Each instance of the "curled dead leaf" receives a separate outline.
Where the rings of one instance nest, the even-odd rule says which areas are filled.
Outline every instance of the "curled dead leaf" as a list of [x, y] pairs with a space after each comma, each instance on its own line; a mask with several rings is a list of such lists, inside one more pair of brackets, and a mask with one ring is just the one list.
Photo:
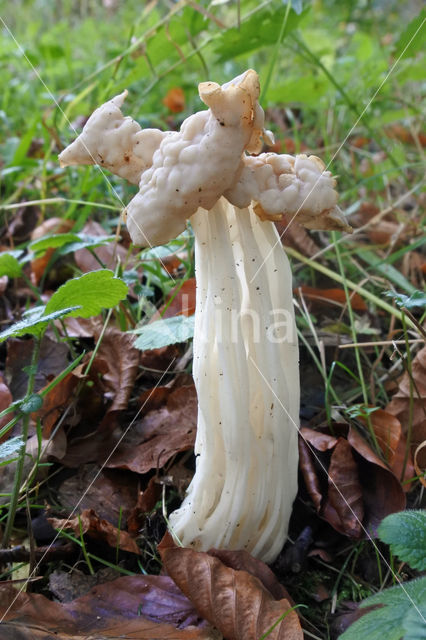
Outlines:
[[166, 570], [185, 595], [189, 598], [200, 615], [220, 631], [227, 640], [241, 640], [258, 639], [264, 634], [287, 612], [287, 614], [268, 635], [268, 640], [303, 640], [303, 634], [297, 614], [291, 608], [289, 601], [285, 598], [276, 601], [259, 579], [244, 570], [236, 570], [226, 566], [220, 559], [209, 554], [175, 546], [170, 541], [170, 537], [165, 537], [159, 547], [160, 553]]
[[91, 537], [105, 542], [114, 548], [118, 547], [123, 550], [140, 555], [140, 551], [134, 539], [130, 537], [129, 533], [118, 529], [106, 520], [99, 517], [93, 509], [85, 509], [78, 515], [72, 518], [50, 518], [48, 519], [53, 528], [58, 529], [72, 529], [76, 536], [80, 536], [81, 532], [86, 533]]
[[317, 431], [302, 428], [299, 444], [301, 469], [306, 487], [318, 513], [340, 533], [357, 538], [369, 531], [375, 532], [384, 516], [405, 509], [405, 496], [401, 484], [392, 471], [371, 448], [361, 434], [352, 427], [344, 424], [333, 424], [333, 437], [325, 427]]
[[191, 604], [167, 576], [127, 576], [95, 586], [89, 593], [69, 602], [62, 604], [54, 602], [39, 594], [25, 593], [16, 594], [15, 590], [8, 584], [0, 586], [0, 615], [2, 619], [0, 637], [5, 640], [83, 640], [89, 638], [124, 638], [138, 640], [220, 640], [220, 635], [210, 627], [201, 625], [198, 617]]

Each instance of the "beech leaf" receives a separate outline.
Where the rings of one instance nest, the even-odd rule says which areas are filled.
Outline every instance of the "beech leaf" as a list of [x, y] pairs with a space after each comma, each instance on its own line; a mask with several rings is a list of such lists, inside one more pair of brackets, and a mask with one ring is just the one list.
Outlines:
[[[185, 548], [170, 546], [170, 542], [166, 537], [159, 547], [165, 568], [184, 594], [189, 598], [200, 615], [220, 631], [227, 640], [238, 640], [259, 639], [270, 630], [267, 636], [268, 640], [302, 640], [303, 634], [297, 614], [292, 610], [288, 599], [276, 600], [257, 578], [245, 571], [234, 570], [224, 565], [219, 559], [208, 554]], [[271, 629], [286, 612], [289, 613], [271, 630]]]

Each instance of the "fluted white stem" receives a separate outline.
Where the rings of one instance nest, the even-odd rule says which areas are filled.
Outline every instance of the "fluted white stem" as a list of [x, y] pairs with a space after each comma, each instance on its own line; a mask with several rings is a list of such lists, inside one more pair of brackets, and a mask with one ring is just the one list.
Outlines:
[[292, 505], [297, 489], [297, 433], [299, 401], [298, 347], [293, 311], [290, 267], [274, 226], [270, 221], [261, 221], [251, 209], [237, 209], [222, 197], [210, 211], [200, 209], [191, 219], [196, 241], [197, 302], [194, 341], [194, 378], [199, 400], [198, 426], [195, 450], [197, 457], [196, 471], [182, 506], [170, 515], [170, 527], [184, 545], [203, 550], [213, 547], [247, 550], [264, 561], [272, 562], [285, 542]]

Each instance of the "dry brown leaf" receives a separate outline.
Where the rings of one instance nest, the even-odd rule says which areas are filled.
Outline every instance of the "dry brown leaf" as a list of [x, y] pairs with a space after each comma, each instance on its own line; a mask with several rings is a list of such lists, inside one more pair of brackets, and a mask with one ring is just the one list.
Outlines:
[[[195, 278], [189, 278], [180, 285], [179, 285], [172, 290], [168, 296], [166, 302], [159, 310], [159, 315], [164, 318], [173, 317], [177, 315], [182, 315], [189, 316], [195, 314], [196, 292], [196, 282]], [[153, 317], [157, 320], [157, 314]]]
[[208, 554], [219, 559], [225, 566], [238, 571], [246, 571], [260, 580], [264, 586], [277, 601], [285, 598], [293, 605], [295, 605], [291, 597], [283, 585], [279, 583], [273, 571], [263, 562], [255, 558], [245, 550], [237, 550], [237, 551], [218, 549], [209, 549]]
[[[13, 400], [12, 395], [2, 376], [0, 375], [0, 413], [9, 407]], [[13, 418], [14, 414], [10, 413], [11, 414], [7, 414], [2, 418], [0, 418], [0, 429], [3, 427]], [[6, 433], [5, 436], [0, 441], [0, 442], [9, 436]]]
[[303, 437], [299, 437], [299, 464], [307, 490], [318, 513], [320, 511], [322, 500], [322, 494], [320, 484], [316, 470], [313, 457], [309, 448]]
[[[35, 228], [31, 235], [31, 240], [33, 241], [41, 238], [46, 235], [56, 234], [69, 232], [72, 228], [74, 223], [73, 220], [55, 217], [51, 217], [43, 221], [42, 224]], [[31, 279], [34, 285], [38, 285], [45, 272], [51, 258], [55, 251], [55, 248], [49, 248], [44, 254], [44, 255], [31, 261]]]
[[[401, 436], [401, 425], [398, 419], [390, 413], [381, 409], [377, 409], [370, 414], [370, 422], [375, 434], [378, 443], [388, 464], [392, 466], [395, 459], [396, 452]], [[361, 423], [367, 426], [367, 420], [361, 417], [359, 419]]]
[[162, 490], [162, 486], [158, 483], [157, 478], [154, 476], [151, 477], [145, 490], [139, 492], [136, 504], [132, 509], [127, 519], [127, 525], [129, 533], [136, 535], [140, 530], [145, 522], [146, 514], [153, 510], [157, 502], [161, 498]]
[[57, 500], [62, 507], [71, 511], [74, 507], [78, 496], [80, 509], [94, 509], [99, 516], [117, 527], [120, 521], [124, 522], [136, 504], [138, 492], [138, 478], [133, 474], [120, 470], [100, 470], [98, 464], [81, 465], [78, 470], [61, 483], [57, 491]]
[[426, 487], [426, 471], [425, 469], [421, 469], [418, 463], [418, 454], [419, 454], [421, 450], [426, 448], [426, 441], [425, 441], [419, 445], [416, 449], [414, 455], [414, 467], [417, 474], [422, 485]]
[[303, 634], [297, 614], [290, 610], [290, 604], [287, 599], [275, 600], [259, 579], [244, 571], [237, 571], [226, 566], [217, 558], [205, 553], [169, 545], [171, 540], [165, 539], [159, 547], [164, 566], [169, 574], [185, 595], [189, 598], [200, 615], [220, 631], [227, 640], [257, 640], [272, 627], [285, 612], [289, 611], [285, 618], [268, 634], [268, 640], [303, 640]]
[[[0, 640], [63, 640], [96, 638], [100, 640], [104, 638], [122, 638], [140, 640], [217, 640], [221, 637], [209, 627], [198, 628], [193, 625], [198, 623], [197, 615], [191, 604], [172, 582], [170, 578], [159, 576], [127, 576], [95, 587], [87, 594], [63, 605], [52, 601], [39, 594], [23, 593], [16, 596], [16, 591], [7, 585], [0, 588], [0, 614], [4, 618], [0, 631]], [[171, 624], [178, 624], [186, 627], [178, 629]]]
[[333, 525], [335, 529], [356, 538], [362, 536], [362, 523], [364, 514], [362, 492], [358, 476], [358, 468], [353, 456], [350, 444], [343, 438], [339, 438], [331, 456], [328, 472], [329, 483], [328, 490], [328, 499], [324, 506], [324, 514], [329, 522], [335, 513], [337, 517]]
[[321, 250], [320, 248], [315, 242], [309, 234], [308, 231], [289, 216], [284, 215], [281, 221], [275, 222], [275, 225], [279, 234], [283, 245], [292, 247], [299, 251], [304, 255], [308, 257], [312, 257]]
[[337, 443], [337, 438], [327, 433], [320, 431], [316, 431], [307, 427], [301, 427], [300, 432], [302, 439], [306, 440], [318, 450], [325, 452], [326, 451], [334, 448]]
[[[426, 438], [426, 346], [417, 353], [412, 362], [412, 368], [411, 372], [416, 388], [410, 389], [411, 383], [409, 373], [405, 372], [399, 385], [399, 388], [385, 410], [398, 418], [402, 426], [403, 432], [407, 434], [410, 421], [410, 396], [413, 395], [413, 405], [412, 426], [411, 443], [412, 453]], [[418, 457], [418, 464], [422, 467], [426, 467], [426, 451], [423, 451]]]
[[179, 387], [168, 396], [166, 405], [159, 409], [148, 413], [141, 421], [135, 423], [107, 463], [108, 467], [115, 467], [126, 468], [137, 473], [145, 473], [152, 469], [162, 468], [167, 461], [176, 453], [190, 449], [193, 445], [195, 440], [197, 417], [197, 397], [194, 385]]
[[[114, 240], [106, 245], [92, 249], [96, 254], [105, 267], [115, 271], [119, 259], [121, 265], [125, 264], [127, 268], [134, 263], [134, 258], [129, 258], [127, 249], [120, 243], [118, 243]], [[98, 261], [88, 249], [79, 249], [74, 254], [74, 258], [77, 265], [84, 274], [100, 268], [100, 264]], [[98, 223], [94, 221], [89, 221], [84, 227], [82, 231], [87, 234], [93, 236], [104, 236], [108, 234], [103, 227]]]
[[[299, 442], [300, 464], [306, 487], [319, 515], [325, 519], [338, 531], [347, 535], [358, 537], [367, 531], [375, 531], [383, 518], [391, 513], [403, 510], [406, 502], [404, 492], [399, 481], [392, 471], [372, 450], [370, 446], [360, 433], [348, 425], [335, 423], [332, 430], [339, 438], [330, 435], [325, 427], [317, 431], [302, 428]], [[330, 481], [326, 484], [326, 472], [337, 486], [337, 490]], [[331, 457], [327, 448], [332, 447]], [[363, 523], [357, 523], [356, 517]]]
[[55, 518], [47, 518], [54, 529], [72, 529], [77, 537], [82, 533], [87, 533], [91, 538], [102, 540], [114, 548], [118, 547], [123, 550], [140, 555], [140, 551], [134, 539], [130, 536], [128, 532], [118, 529], [106, 520], [99, 517], [93, 509], [85, 509], [78, 515], [72, 518], [67, 519]]
[[43, 429], [43, 437], [47, 439], [51, 434], [54, 426], [61, 415], [64, 408], [72, 402], [73, 391], [78, 383], [77, 377], [70, 373], [65, 377], [44, 397], [42, 409], [32, 414], [33, 418], [40, 419]]
[[127, 408], [130, 395], [133, 389], [134, 384], [138, 371], [140, 355], [140, 351], [133, 347], [133, 337], [113, 327], [106, 330], [98, 351], [98, 358], [103, 358], [108, 363], [108, 371], [104, 374], [103, 379], [109, 396], [112, 400], [112, 404], [108, 407], [108, 412], [119, 411]]
[[[302, 294], [305, 299], [307, 299], [317, 306], [328, 305], [332, 304], [341, 307], [346, 306], [346, 295], [344, 290], [339, 288], [328, 288], [330, 289], [311, 287], [306, 285], [302, 285], [294, 289], [295, 294]], [[367, 305], [361, 296], [356, 293], [351, 293], [350, 296], [351, 305], [352, 309], [359, 311], [367, 311]]]
[[182, 87], [174, 87], [169, 90], [165, 96], [162, 101], [165, 106], [173, 113], [178, 113], [182, 112], [185, 108], [185, 96]]

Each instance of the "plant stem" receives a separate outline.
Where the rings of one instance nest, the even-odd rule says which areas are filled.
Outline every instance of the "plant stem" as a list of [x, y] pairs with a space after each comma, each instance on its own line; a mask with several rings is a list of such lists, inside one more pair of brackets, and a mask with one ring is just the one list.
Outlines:
[[[13, 485], [10, 506], [2, 542], [2, 547], [6, 548], [9, 543], [15, 519], [23, 476], [30, 417], [29, 412], [23, 416], [22, 437], [23, 442], [19, 453]], [[25, 399], [29, 398], [32, 394], [34, 390], [38, 359], [40, 351], [41, 341], [40, 337], [35, 336], [34, 341], [34, 345], [28, 378], [27, 389]]]

